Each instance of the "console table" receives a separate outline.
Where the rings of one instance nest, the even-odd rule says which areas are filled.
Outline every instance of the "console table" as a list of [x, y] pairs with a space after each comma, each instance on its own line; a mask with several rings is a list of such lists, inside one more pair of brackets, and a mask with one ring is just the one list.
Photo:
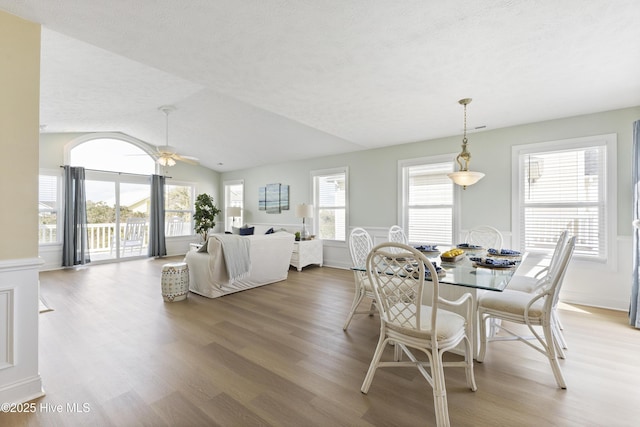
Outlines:
[[290, 265], [296, 267], [298, 271], [302, 271], [303, 267], [313, 264], [323, 265], [323, 247], [322, 240], [318, 239], [314, 239], [312, 240], [301, 240], [295, 242], [291, 258]]

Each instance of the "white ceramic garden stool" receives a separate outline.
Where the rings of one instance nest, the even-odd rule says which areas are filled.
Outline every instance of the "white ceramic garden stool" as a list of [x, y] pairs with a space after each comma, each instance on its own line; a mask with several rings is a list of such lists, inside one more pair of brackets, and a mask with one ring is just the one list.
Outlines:
[[182, 262], [163, 264], [162, 273], [162, 279], [161, 283], [163, 299], [167, 302], [176, 302], [186, 299], [189, 289], [189, 272], [187, 264], [188, 263]]

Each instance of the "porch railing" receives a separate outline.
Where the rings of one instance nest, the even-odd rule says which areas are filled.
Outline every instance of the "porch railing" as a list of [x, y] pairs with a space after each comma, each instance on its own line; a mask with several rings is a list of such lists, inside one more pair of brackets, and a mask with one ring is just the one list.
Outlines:
[[[95, 224], [88, 224], [87, 231], [89, 247], [92, 252], [96, 252], [115, 251], [116, 223], [97, 223]], [[58, 234], [56, 224], [39, 225], [39, 244], [58, 243]], [[183, 235], [183, 230], [189, 230], [191, 226], [190, 222], [177, 223], [173, 222], [165, 226], [165, 237], [178, 236]], [[124, 239], [126, 223], [120, 223], [119, 230], [120, 240]], [[143, 245], [145, 248], [148, 244], [148, 223], [146, 226]]]

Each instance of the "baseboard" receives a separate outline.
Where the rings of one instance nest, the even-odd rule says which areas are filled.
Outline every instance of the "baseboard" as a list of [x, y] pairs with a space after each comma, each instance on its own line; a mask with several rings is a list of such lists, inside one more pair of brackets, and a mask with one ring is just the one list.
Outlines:
[[25, 379], [11, 384], [3, 385], [0, 389], [0, 402], [5, 403], [22, 403], [44, 396], [45, 392], [42, 385], [41, 377], [38, 374], [37, 376]]

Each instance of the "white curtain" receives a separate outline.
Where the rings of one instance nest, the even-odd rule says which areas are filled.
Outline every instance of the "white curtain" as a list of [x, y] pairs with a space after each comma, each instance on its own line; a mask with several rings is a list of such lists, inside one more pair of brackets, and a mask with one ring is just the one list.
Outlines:
[[633, 199], [633, 218], [635, 227], [633, 229], [633, 272], [631, 297], [629, 314], [630, 318], [630, 324], [636, 328], [640, 328], [640, 246], [640, 229], [637, 225], [640, 218], [640, 120], [634, 122], [633, 126], [633, 156], [632, 177]]

